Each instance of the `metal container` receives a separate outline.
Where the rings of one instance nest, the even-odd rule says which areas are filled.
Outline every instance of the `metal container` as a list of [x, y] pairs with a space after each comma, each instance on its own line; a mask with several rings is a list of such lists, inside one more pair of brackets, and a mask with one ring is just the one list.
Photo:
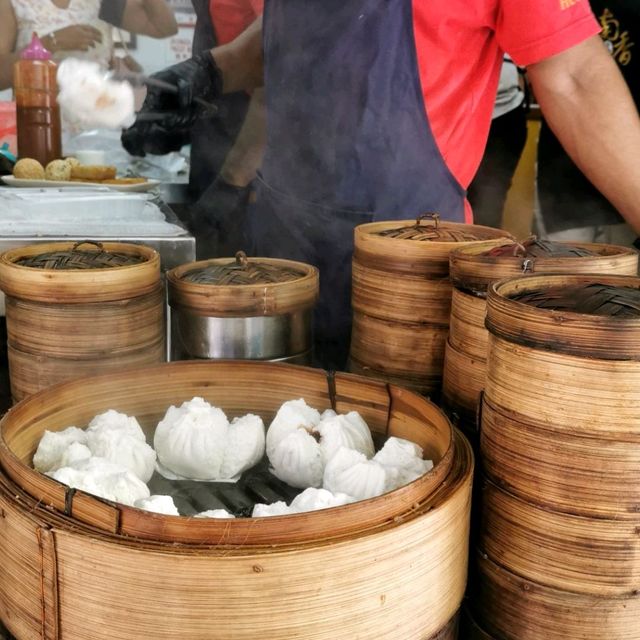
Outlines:
[[303, 364], [310, 363], [312, 348], [312, 312], [318, 296], [319, 279], [317, 269], [308, 265], [290, 261], [260, 258], [250, 260], [241, 251], [234, 259], [218, 259], [186, 264], [168, 272], [172, 360], [199, 359], [236, 359], [281, 361]]

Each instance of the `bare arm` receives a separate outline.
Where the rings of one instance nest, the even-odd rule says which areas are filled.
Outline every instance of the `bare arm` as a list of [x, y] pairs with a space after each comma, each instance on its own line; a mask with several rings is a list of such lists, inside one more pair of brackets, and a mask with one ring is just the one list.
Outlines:
[[260, 88], [255, 90], [252, 96], [245, 120], [234, 144], [227, 156], [220, 172], [223, 179], [226, 183], [238, 187], [246, 187], [254, 178], [262, 162], [266, 141], [266, 123], [264, 97], [264, 90]]
[[262, 17], [260, 17], [232, 42], [214, 49], [210, 52], [223, 75], [224, 94], [243, 90], [250, 91], [262, 86], [264, 81], [263, 68]]
[[619, 211], [640, 236], [640, 117], [623, 77], [598, 35], [564, 52], [529, 67], [528, 74], [536, 96], [548, 123], [572, 159], [590, 180]]
[[17, 24], [15, 16], [10, 0], [0, 0], [0, 90], [11, 88], [13, 83], [13, 66], [18, 57], [18, 53], [14, 51], [17, 34]]
[[122, 29], [138, 34], [150, 36], [156, 38], [163, 38], [171, 36], [177, 33], [177, 24], [173, 12], [164, 0], [127, 0], [122, 20]]

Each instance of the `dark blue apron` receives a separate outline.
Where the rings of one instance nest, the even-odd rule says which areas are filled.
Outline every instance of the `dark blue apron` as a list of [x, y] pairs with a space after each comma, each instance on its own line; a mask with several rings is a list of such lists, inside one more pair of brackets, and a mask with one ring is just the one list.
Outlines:
[[314, 264], [320, 269], [321, 297], [316, 316], [315, 331], [322, 364], [341, 369], [347, 357], [351, 321], [350, 294], [354, 226], [375, 220], [410, 219], [428, 211], [438, 211], [445, 220], [464, 221], [464, 191], [448, 170], [433, 138], [425, 109], [417, 62], [413, 25], [412, 0], [266, 0], [264, 23], [265, 67], [268, 138], [262, 173], [258, 182], [258, 199], [248, 228], [256, 255], [294, 259]]

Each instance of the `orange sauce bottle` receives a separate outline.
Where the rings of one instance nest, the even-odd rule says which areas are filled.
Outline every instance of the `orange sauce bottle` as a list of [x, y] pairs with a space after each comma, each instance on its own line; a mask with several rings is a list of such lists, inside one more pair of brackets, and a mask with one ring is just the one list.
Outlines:
[[35, 33], [31, 43], [21, 54], [14, 66], [14, 92], [16, 103], [18, 157], [23, 158], [34, 158], [44, 166], [52, 160], [60, 158], [62, 154], [61, 143], [61, 128], [60, 111], [57, 102], [57, 65], [52, 61], [50, 52], [45, 49]]

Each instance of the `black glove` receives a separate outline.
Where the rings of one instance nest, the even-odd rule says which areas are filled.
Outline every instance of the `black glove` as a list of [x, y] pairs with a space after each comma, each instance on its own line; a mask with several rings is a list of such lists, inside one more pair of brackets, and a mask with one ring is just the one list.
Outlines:
[[140, 118], [128, 129], [122, 133], [121, 141], [125, 149], [133, 156], [143, 156], [147, 153], [162, 155], [179, 149], [189, 142], [189, 134], [195, 120], [205, 113], [206, 109], [195, 98], [211, 103], [221, 96], [223, 83], [222, 74], [209, 52], [205, 52], [150, 76], [173, 85], [178, 89], [177, 93], [172, 93], [150, 85], [140, 113], [144, 115], [150, 114], [163, 116], [162, 120], [150, 122]]
[[196, 239], [197, 258], [200, 260], [209, 258], [234, 256], [237, 251], [242, 250], [250, 252], [251, 248], [247, 246], [246, 226], [247, 222], [247, 209], [252, 188], [250, 184], [245, 187], [237, 187], [229, 184], [218, 178], [204, 193], [195, 205], [190, 226], [190, 230]]

